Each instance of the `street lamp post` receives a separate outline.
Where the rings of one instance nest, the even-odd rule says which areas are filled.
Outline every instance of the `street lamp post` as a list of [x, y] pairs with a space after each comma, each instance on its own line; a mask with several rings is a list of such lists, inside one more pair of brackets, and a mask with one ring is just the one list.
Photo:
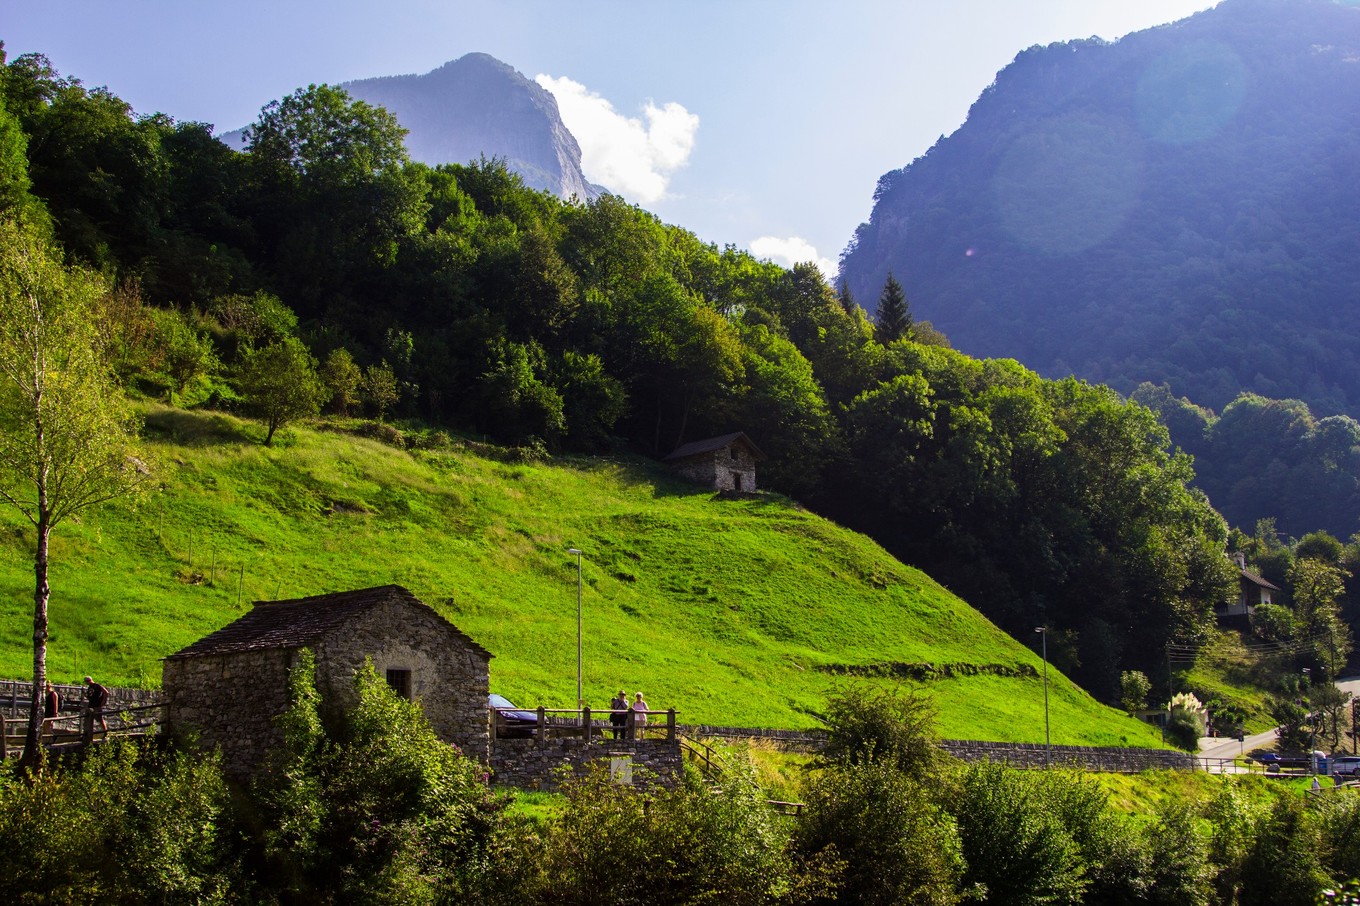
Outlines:
[[582, 670], [582, 550], [571, 548], [567, 553], [576, 555], [578, 572], [577, 593], [577, 679], [578, 709], [584, 708]]
[[1048, 665], [1046, 651], [1046, 642], [1047, 626], [1042, 626], [1035, 629], [1036, 633], [1041, 634], [1044, 669], [1043, 675], [1044, 689], [1045, 731], [1045, 744], [1046, 748], [1045, 761], [1046, 768], [1051, 767], [1051, 743], [1049, 709], [1048, 675]]

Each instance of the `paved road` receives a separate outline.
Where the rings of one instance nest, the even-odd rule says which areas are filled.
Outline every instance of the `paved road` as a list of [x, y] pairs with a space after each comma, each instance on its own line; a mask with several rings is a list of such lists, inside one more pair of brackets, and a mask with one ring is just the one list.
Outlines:
[[1229, 738], [1202, 738], [1199, 742], [1201, 756], [1210, 759], [1227, 759], [1234, 758], [1260, 748], [1273, 748], [1278, 738], [1273, 728], [1264, 732], [1248, 736], [1242, 742]]
[[[1199, 742], [1201, 757], [1208, 759], [1227, 759], [1234, 758], [1260, 748], [1273, 749], [1277, 739], [1276, 731], [1272, 729], [1245, 738], [1242, 742], [1232, 739], [1210, 738], [1202, 738]], [[1343, 677], [1336, 682], [1338, 687], [1360, 698], [1360, 677]]]

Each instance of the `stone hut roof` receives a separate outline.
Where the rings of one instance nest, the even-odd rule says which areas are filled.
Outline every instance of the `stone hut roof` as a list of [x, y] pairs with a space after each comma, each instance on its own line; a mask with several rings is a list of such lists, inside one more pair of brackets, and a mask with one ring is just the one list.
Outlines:
[[1279, 588], [1259, 575], [1243, 567], [1239, 569], [1241, 578], [1254, 585], [1271, 590], [1279, 591]]
[[447, 623], [451, 631], [476, 653], [489, 660], [493, 655], [400, 585], [385, 585], [372, 588], [332, 593], [290, 600], [255, 603], [252, 610], [232, 623], [169, 656], [165, 660], [234, 654], [254, 650], [299, 648], [313, 644], [371, 608], [395, 599], [425, 610]]
[[689, 443], [681, 446], [665, 457], [663, 461], [673, 461], [716, 451], [727, 447], [736, 442], [740, 442], [749, 448], [754, 458], [758, 460], [763, 460], [768, 458], [750, 439], [744, 432], [735, 432], [729, 434]]

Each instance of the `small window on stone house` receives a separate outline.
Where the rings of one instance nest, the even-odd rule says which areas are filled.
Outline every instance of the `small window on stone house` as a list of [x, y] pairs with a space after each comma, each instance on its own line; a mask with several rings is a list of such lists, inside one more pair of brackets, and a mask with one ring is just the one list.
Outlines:
[[739, 460], [739, 453], [737, 447], [731, 447], [730, 450], [730, 458], [734, 461]]
[[409, 701], [412, 697], [411, 692], [412, 687], [411, 678], [411, 671], [407, 669], [394, 669], [388, 668], [386, 672], [386, 680], [390, 687], [401, 697]]

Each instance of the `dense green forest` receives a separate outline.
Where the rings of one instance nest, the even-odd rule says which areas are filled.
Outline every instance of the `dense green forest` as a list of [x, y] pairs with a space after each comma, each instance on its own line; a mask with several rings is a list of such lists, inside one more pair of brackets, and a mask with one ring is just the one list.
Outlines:
[[0, 118], [0, 205], [73, 263], [101, 272], [113, 287], [99, 321], [115, 368], [130, 391], [183, 406], [223, 407], [261, 414], [273, 430], [316, 409], [411, 419], [521, 447], [533, 455], [626, 448], [661, 457], [683, 441], [744, 429], [770, 457], [761, 481], [878, 540], [894, 554], [923, 568], [1029, 645], [1039, 624], [1053, 628], [1050, 645], [1065, 670], [1107, 701], [1116, 698], [1120, 668], [1156, 665], [1167, 641], [1200, 639], [1212, 623], [1211, 608], [1233, 592], [1225, 522], [1189, 484], [1193, 472], [1150, 409], [1076, 379], [1045, 380], [1011, 360], [978, 360], [951, 350], [941, 335], [905, 318], [892, 336], [876, 332], [847, 292], [836, 293], [811, 265], [785, 270], [731, 247], [718, 248], [609, 195], [579, 205], [531, 190], [495, 159], [433, 168], [409, 161], [394, 118], [329, 86], [309, 86], [263, 108], [242, 153], [220, 144], [207, 125], [134, 114], [115, 94], [63, 77], [39, 54], [4, 62]]
[[1206, 492], [1215, 508], [1234, 526], [1250, 528], [1263, 519], [1273, 519], [1278, 530], [1296, 538], [1320, 529], [1340, 538], [1355, 537], [1360, 529], [1360, 422], [1341, 414], [1318, 419], [1302, 400], [1271, 400], [1255, 394], [1243, 394], [1218, 413], [1173, 395], [1166, 385], [1143, 384], [1134, 391], [1131, 398], [1155, 410], [1169, 428], [1173, 444], [1195, 457], [1196, 485]]
[[1031, 48], [1019, 54], [974, 104], [964, 125], [909, 165], [880, 178], [871, 219], [860, 226], [842, 258], [842, 275], [857, 296], [875, 293], [890, 270], [903, 283], [915, 309], [970, 354], [1013, 356], [1047, 376], [1075, 374], [1127, 393], [1146, 380], [1219, 411], [1243, 392], [1305, 402], [1321, 415], [1360, 415], [1360, 268], [1360, 234], [1353, 228], [1360, 208], [1360, 102], [1360, 12], [1354, 4], [1317, 0], [1227, 0], [1189, 19], [1129, 35], [1113, 44], [1096, 38]]

